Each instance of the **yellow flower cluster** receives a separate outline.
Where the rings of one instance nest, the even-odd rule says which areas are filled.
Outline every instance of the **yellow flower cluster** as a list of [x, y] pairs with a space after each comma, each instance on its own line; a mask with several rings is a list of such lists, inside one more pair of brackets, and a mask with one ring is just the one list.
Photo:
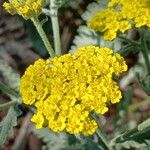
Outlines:
[[55, 57], [51, 59], [46, 60], [40, 59], [35, 62], [34, 65], [30, 65], [27, 69], [21, 80], [20, 91], [22, 95], [23, 101], [25, 104], [35, 106], [37, 111], [33, 116], [32, 120], [36, 125], [37, 128], [45, 127], [48, 126], [52, 130], [56, 132], [62, 131], [66, 131], [72, 134], [76, 134], [81, 133], [85, 135], [92, 135], [96, 130], [98, 125], [97, 125], [96, 121], [90, 118], [90, 113], [95, 112], [98, 114], [103, 114], [108, 111], [107, 105], [111, 103], [115, 103], [119, 102], [122, 96], [118, 86], [116, 82], [111, 78], [115, 75], [117, 76], [122, 72], [127, 70], [127, 66], [123, 58], [119, 54], [115, 53], [109, 48], [101, 48], [94, 46], [80, 47], [74, 54], [66, 54], [59, 57]]
[[118, 32], [119, 34], [119, 32], [123, 33], [134, 26], [138, 28], [145, 26], [150, 27], [150, 21], [149, 17], [150, 15], [150, 11], [149, 0], [110, 0], [110, 1], [108, 4], [108, 8], [105, 9], [95, 14], [88, 23], [88, 26], [93, 29], [99, 32], [104, 32], [104, 39], [107, 40], [112, 40], [116, 38]]
[[9, 2], [4, 2], [3, 6], [9, 13], [14, 14], [18, 14], [25, 18], [26, 19], [32, 18], [33, 17], [37, 17], [41, 12], [41, 10], [45, 2], [45, 0], [12, 0]]

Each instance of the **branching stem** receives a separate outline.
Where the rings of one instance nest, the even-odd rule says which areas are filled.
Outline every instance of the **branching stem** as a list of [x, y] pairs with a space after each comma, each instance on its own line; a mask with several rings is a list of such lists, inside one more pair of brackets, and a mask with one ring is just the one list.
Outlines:
[[44, 31], [42, 27], [41, 22], [37, 19], [39, 18], [33, 18], [31, 19], [35, 26], [38, 32], [42, 39], [42, 41], [43, 41], [45, 46], [49, 53], [51, 57], [54, 57], [55, 56], [55, 52], [54, 52], [52, 47], [47, 37], [47, 36]]
[[2, 104], [0, 104], [0, 111], [8, 108], [18, 103], [16, 102], [18, 101], [13, 101], [15, 100]]

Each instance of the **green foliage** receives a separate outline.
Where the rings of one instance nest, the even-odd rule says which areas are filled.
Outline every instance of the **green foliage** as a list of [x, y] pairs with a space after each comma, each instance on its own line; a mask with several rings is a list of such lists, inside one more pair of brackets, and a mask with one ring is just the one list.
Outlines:
[[18, 106], [14, 106], [10, 107], [10, 108], [6, 116], [0, 123], [0, 145], [4, 144], [7, 137], [12, 131], [14, 126], [18, 125], [17, 124], [17, 118], [20, 114], [20, 112], [17, 107]]
[[45, 144], [46, 145], [42, 148], [45, 150], [50, 150], [48, 149], [53, 148], [53, 150], [65, 150], [68, 146], [68, 142], [67, 135], [64, 133], [55, 133], [46, 128], [38, 129], [33, 128], [33, 130], [34, 134], [35, 134], [40, 138], [42, 139]]
[[117, 143], [115, 147], [115, 150], [124, 150], [129, 149], [127, 150], [132, 149], [136, 149], [143, 150], [147, 150], [147, 148], [146, 144], [142, 143], [142, 144], [135, 141], [130, 140], [132, 141], [127, 141], [123, 143]]
[[5, 81], [9, 87], [13, 89], [18, 90], [19, 86], [20, 76], [14, 69], [4, 62], [4, 60], [0, 59], [0, 72], [3, 76]]
[[91, 136], [86, 137], [86, 136], [79, 135], [75, 136], [70, 134], [64, 133], [55, 133], [46, 128], [38, 129], [32, 128], [33, 133], [39, 137], [44, 143], [43, 150], [47, 150], [51, 149], [56, 150], [92, 150], [105, 150], [102, 146], [102, 145], [97, 135]]
[[142, 123], [138, 125], [138, 130], [141, 131], [149, 127], [150, 127], [150, 118], [148, 119]]
[[145, 78], [141, 78], [137, 72], [137, 78], [141, 86], [145, 92], [149, 95], [150, 95], [150, 76], [146, 76]]
[[74, 52], [75, 52], [75, 51], [78, 47], [90, 45], [96, 45], [102, 47], [106, 47], [106, 46], [113, 49], [115, 51], [119, 51], [121, 47], [121, 43], [119, 39], [117, 39], [113, 41], [105, 41], [103, 38], [103, 36], [97, 33], [93, 30], [92, 30], [85, 26], [80, 26], [77, 31], [78, 33], [77, 37], [76, 35], [73, 41], [73, 45], [71, 46], [71, 50], [69, 51]]
[[148, 119], [142, 123], [137, 126], [137, 128], [135, 128], [124, 133], [116, 137], [112, 140], [110, 144], [112, 148], [113, 147], [116, 150], [121, 150], [134, 148], [138, 148], [142, 150], [146, 149], [147, 150], [147, 149], [150, 145], [150, 118]]
[[17, 118], [20, 114], [21, 113], [19, 109], [18, 108], [18, 104], [21, 103], [21, 99], [16, 91], [18, 90], [19, 86], [19, 82], [20, 78], [19, 74], [8, 65], [2, 60], [0, 58], [0, 71], [3, 76], [4, 76], [4, 81], [5, 79], [6, 84], [0, 82], [0, 90], [1, 90], [6, 94], [13, 100], [11, 101], [15, 101], [17, 102], [16, 104], [11, 106], [9, 109], [7, 114], [0, 123], [0, 145], [5, 143], [5, 141], [7, 137], [12, 131], [14, 126], [16, 126], [17, 122]]

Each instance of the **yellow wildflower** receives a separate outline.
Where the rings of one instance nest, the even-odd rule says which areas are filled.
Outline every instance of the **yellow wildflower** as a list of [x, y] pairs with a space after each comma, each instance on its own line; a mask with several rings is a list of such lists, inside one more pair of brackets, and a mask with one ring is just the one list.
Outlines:
[[45, 2], [45, 0], [25, 0], [27, 1], [23, 0], [12, 0], [9, 2], [4, 2], [3, 6], [9, 13], [14, 14], [18, 14], [25, 18], [26, 19], [32, 18], [33, 17], [38, 17], [36, 16], [40, 15], [42, 8]]
[[[32, 121], [35, 122], [36, 126], [38, 127], [48, 126], [52, 130], [56, 132], [62, 131], [66, 131], [72, 134], [76, 134], [81, 133], [87, 135], [94, 134], [98, 126], [95, 120], [90, 118], [90, 113], [94, 111], [98, 114], [105, 114], [108, 110], [108, 104], [112, 103], [116, 103], [120, 101], [121, 97], [121, 92], [117, 84], [112, 78], [115, 74], [117, 76], [128, 69], [123, 58], [119, 54], [115, 53], [109, 48], [101, 48], [94, 46], [87, 46], [85, 47], [81, 47], [73, 54], [66, 54], [59, 57], [55, 57], [47, 60], [40, 59], [35, 62], [34, 65], [30, 65], [21, 79], [20, 90], [23, 100], [24, 104], [35, 106], [37, 110], [37, 112], [33, 117]], [[37, 119], [39, 115], [39, 120]]]
[[127, 0], [110, 0], [107, 6], [107, 8], [101, 11], [96, 13], [91, 19], [88, 23], [88, 26], [96, 31], [100, 32], [104, 32], [104, 39], [107, 40], [111, 40], [115, 39], [118, 33], [123, 33], [128, 30], [132, 28], [132, 26], [139, 28], [143, 26], [145, 26], [150, 27], [150, 18], [149, 20], [150, 13], [149, 0], [131, 0], [133, 1]]

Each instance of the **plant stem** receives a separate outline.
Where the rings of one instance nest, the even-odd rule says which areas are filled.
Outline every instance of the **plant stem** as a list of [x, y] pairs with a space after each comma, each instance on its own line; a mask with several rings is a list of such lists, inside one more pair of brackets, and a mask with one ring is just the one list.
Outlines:
[[50, 0], [50, 7], [49, 5], [50, 9], [50, 14], [49, 12], [52, 23], [52, 25], [54, 40], [54, 44], [56, 56], [57, 54], [58, 56], [61, 55], [61, 48], [60, 33], [59, 28], [58, 13], [58, 6], [56, 6], [55, 1], [56, 0]]
[[99, 138], [99, 139], [102, 143], [105, 150], [110, 150], [110, 148], [107, 142], [107, 141], [102, 134], [103, 133], [99, 130], [101, 129], [97, 129], [97, 131], [96, 132]]
[[133, 40], [126, 38], [122, 36], [119, 36], [119, 38], [135, 46], [139, 46], [141, 44]]
[[0, 111], [8, 108], [18, 103], [16, 102], [18, 101], [12, 101], [2, 104], [0, 104]]
[[51, 17], [53, 30], [54, 38], [54, 42], [56, 55], [59, 55], [57, 56], [61, 55], [61, 50], [60, 37], [59, 29], [58, 22], [58, 18], [55, 16], [53, 16]]
[[9, 96], [10, 96], [10, 95], [15, 97], [18, 98], [19, 96], [19, 94], [14, 90], [10, 88], [6, 85], [0, 81], [0, 90], [2, 91]]
[[43, 42], [44, 42], [45, 46], [47, 49], [51, 57], [54, 57], [55, 56], [55, 52], [54, 52], [52, 47], [47, 37], [47, 36], [44, 31], [42, 27], [41, 22], [37, 19], [39, 18], [33, 18], [31, 19], [35, 26], [38, 32], [41, 37]]
[[141, 51], [145, 60], [146, 65], [148, 73], [149, 76], [150, 74], [150, 63], [148, 55], [148, 50], [146, 40], [143, 32], [143, 37], [141, 37]]

